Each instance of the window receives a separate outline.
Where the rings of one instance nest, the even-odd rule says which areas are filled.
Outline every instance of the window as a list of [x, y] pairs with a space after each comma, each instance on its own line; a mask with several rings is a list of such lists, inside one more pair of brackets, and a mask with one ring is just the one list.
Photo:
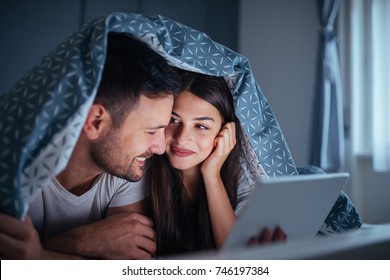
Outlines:
[[374, 170], [378, 172], [390, 172], [390, 55], [388, 51], [390, 47], [390, 0], [347, 0], [344, 7], [344, 23], [347, 27], [345, 46], [349, 55], [347, 68], [348, 77], [344, 77], [349, 83], [351, 106], [351, 129], [352, 153], [356, 156], [372, 156]]

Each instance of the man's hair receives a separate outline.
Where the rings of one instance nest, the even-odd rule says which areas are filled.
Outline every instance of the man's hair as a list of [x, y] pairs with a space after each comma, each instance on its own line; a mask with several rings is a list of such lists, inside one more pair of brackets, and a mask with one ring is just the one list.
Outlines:
[[179, 79], [177, 74], [164, 58], [154, 51], [145, 43], [126, 33], [108, 33], [108, 39], [106, 59], [101, 81], [99, 87], [94, 103], [102, 104], [110, 114], [113, 119], [114, 127], [120, 127], [124, 120], [138, 102], [141, 94], [149, 98], [160, 98], [170, 94], [176, 94], [179, 89]]

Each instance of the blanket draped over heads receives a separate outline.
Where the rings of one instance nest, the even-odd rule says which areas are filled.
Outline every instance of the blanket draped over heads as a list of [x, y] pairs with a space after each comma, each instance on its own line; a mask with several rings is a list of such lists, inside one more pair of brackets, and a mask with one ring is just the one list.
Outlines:
[[152, 16], [136, 14], [113, 13], [98, 18], [86, 25], [66, 39], [52, 52], [45, 57], [8, 92], [0, 96], [0, 141], [1, 145], [0, 172], [0, 188], [1, 198], [0, 211], [21, 218], [27, 213], [29, 203], [46, 182], [65, 168], [82, 128], [85, 119], [96, 94], [101, 77], [106, 55], [107, 36], [109, 32], [129, 33], [145, 42], [165, 58], [172, 65], [188, 70], [216, 76], [224, 76], [232, 91], [237, 115], [252, 146], [268, 175], [272, 176], [296, 173], [296, 168], [277, 122], [267, 100], [264, 96], [254, 78], [247, 58], [213, 41], [208, 35], [161, 16]]

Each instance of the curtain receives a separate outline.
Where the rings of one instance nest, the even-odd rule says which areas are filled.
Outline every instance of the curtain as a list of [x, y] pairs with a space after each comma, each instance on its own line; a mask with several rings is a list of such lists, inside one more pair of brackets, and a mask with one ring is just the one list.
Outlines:
[[373, 164], [373, 170], [379, 172], [390, 172], [390, 58], [389, 54], [390, 46], [390, 1], [386, 0], [356, 0], [350, 1], [351, 23], [351, 37], [350, 41], [351, 55], [351, 86], [352, 108], [353, 152], [356, 155], [372, 156]]
[[314, 108], [313, 124], [311, 146], [310, 164], [318, 166], [328, 172], [341, 170], [344, 166], [345, 160], [345, 148], [342, 90], [336, 32], [334, 30], [334, 23], [336, 19], [340, 5], [341, 0], [319, 0], [318, 3], [319, 16], [322, 30], [320, 36], [318, 70], [316, 93]]

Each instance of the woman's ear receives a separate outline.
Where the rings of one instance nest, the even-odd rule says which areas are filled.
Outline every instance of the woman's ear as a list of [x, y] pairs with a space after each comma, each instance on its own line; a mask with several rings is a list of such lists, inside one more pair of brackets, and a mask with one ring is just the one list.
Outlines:
[[88, 139], [93, 140], [97, 139], [105, 129], [112, 122], [110, 114], [107, 111], [103, 105], [99, 104], [93, 104], [90, 109], [87, 116], [86, 120], [84, 124], [83, 130]]

